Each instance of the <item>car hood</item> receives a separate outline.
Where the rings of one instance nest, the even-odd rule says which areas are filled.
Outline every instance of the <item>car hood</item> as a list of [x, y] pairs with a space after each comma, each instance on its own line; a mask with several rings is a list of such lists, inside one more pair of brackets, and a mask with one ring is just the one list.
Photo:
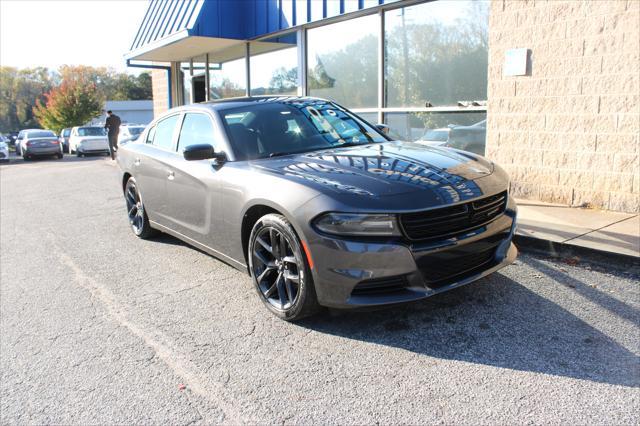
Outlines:
[[419, 192], [422, 199], [427, 198], [436, 204], [475, 198], [483, 193], [473, 181], [489, 175], [493, 172], [493, 164], [481, 157], [455, 150], [407, 142], [388, 142], [386, 143], [332, 149], [252, 161], [253, 166], [264, 172], [280, 175], [289, 179], [302, 181], [324, 193], [358, 195], [377, 198], [388, 197]]

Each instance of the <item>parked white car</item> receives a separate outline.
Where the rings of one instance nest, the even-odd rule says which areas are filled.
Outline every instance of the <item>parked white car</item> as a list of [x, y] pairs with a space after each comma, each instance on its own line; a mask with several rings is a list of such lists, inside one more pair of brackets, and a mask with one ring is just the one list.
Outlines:
[[145, 126], [141, 125], [127, 124], [125, 125], [121, 125], [119, 131], [118, 140], [118, 144], [136, 140], [144, 130]]
[[105, 153], [109, 154], [109, 144], [106, 131], [103, 127], [89, 126], [78, 126], [72, 128], [70, 137], [69, 138], [69, 152], [78, 156], [81, 157], [87, 154], [101, 153]]
[[8, 139], [1, 135], [0, 140], [0, 162], [9, 162], [9, 158]]

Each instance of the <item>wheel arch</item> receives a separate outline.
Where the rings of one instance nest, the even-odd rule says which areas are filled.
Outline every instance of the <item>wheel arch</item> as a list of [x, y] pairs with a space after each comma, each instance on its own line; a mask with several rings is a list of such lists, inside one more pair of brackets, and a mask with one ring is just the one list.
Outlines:
[[272, 205], [268, 205], [265, 203], [258, 203], [247, 208], [242, 217], [241, 230], [241, 238], [242, 250], [245, 262], [247, 266], [247, 271], [249, 270], [248, 251], [249, 238], [254, 225], [259, 219], [267, 214], [280, 214], [286, 217], [282, 212]]
[[123, 175], [122, 183], [122, 187], [123, 193], [126, 187], [127, 182], [132, 176], [129, 172], [125, 172]]

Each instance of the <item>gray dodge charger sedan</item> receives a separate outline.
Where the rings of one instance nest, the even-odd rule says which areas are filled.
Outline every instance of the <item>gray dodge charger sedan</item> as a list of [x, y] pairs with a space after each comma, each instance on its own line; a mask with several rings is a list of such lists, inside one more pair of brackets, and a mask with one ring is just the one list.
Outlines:
[[158, 230], [175, 236], [241, 270], [248, 271], [265, 306], [282, 319], [295, 320], [316, 312], [321, 306], [347, 308], [401, 303], [421, 299], [474, 281], [513, 262], [518, 252], [512, 242], [516, 224], [516, 205], [508, 193], [508, 177], [500, 167], [480, 156], [458, 150], [390, 140], [379, 130], [335, 103], [315, 98], [285, 97], [260, 97], [228, 100], [174, 108], [152, 122], [137, 141], [124, 145], [117, 153], [130, 226], [138, 237], [149, 238]]

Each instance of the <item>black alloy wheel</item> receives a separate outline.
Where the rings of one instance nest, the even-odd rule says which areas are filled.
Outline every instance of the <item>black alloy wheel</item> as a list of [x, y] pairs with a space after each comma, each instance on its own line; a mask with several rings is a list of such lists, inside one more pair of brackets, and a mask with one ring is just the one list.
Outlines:
[[315, 313], [318, 309], [316, 296], [308, 266], [303, 254], [300, 243], [291, 225], [282, 215], [270, 214], [263, 217], [255, 224], [250, 237], [249, 256], [250, 270], [257, 290], [262, 300], [269, 309], [280, 318], [293, 321]]
[[128, 219], [133, 232], [137, 236], [143, 239], [148, 238], [153, 235], [154, 231], [151, 227], [147, 216], [144, 207], [135, 179], [132, 176], [127, 182], [124, 192], [126, 203]]

